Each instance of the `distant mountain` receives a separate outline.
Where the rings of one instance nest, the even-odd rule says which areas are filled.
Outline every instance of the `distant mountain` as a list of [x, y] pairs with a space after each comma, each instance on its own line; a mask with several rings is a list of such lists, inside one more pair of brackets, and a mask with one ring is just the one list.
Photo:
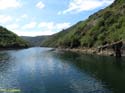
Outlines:
[[125, 38], [125, 0], [115, 0], [113, 4], [106, 8], [90, 16], [87, 20], [83, 21], [81, 21], [71, 27], [60, 32], [51, 36], [45, 40], [42, 44], [42, 46], [57, 47], [69, 48], [86, 47], [90, 48], [93, 47], [97, 48], [96, 47], [108, 44], [122, 40], [124, 40]]
[[5, 28], [1, 26], [0, 27], [0, 48], [23, 48], [28, 47], [28, 43], [14, 33]]
[[33, 37], [25, 36], [21, 36], [21, 39], [22, 37], [25, 41], [30, 42], [28, 43], [32, 46], [40, 46], [43, 41], [49, 37], [50, 36], [39, 36]]

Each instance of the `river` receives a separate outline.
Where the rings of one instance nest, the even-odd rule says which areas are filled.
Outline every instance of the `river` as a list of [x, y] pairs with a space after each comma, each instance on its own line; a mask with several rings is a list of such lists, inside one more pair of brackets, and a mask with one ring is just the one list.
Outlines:
[[0, 51], [0, 93], [125, 93], [125, 58], [117, 59], [114, 57], [108, 57], [92, 55], [86, 55], [78, 53], [68, 52], [53, 50], [50, 48], [44, 48], [37, 47], [33, 48], [17, 50], [8, 50]]

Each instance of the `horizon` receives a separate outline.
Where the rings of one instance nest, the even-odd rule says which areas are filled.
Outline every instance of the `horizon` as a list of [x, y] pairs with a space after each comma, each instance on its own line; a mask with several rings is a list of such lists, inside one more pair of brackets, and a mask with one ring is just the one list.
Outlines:
[[38, 36], [51, 35], [59, 32], [63, 29], [69, 28], [71, 26], [77, 23], [77, 22], [86, 20], [89, 16], [99, 11], [100, 10], [105, 8], [110, 5], [115, 1], [113, 0], [72, 0], [64, 0], [64, 2], [61, 2], [61, 5], [59, 0], [47, 1], [49, 0], [31, 0], [27, 1], [23, 0], [0, 0], [0, 25], [15, 33], [20, 36], [33, 36], [31, 37]]

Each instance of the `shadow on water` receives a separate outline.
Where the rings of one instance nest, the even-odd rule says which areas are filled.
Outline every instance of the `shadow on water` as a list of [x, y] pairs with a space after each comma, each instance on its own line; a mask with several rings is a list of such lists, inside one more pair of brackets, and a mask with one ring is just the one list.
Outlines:
[[78, 53], [69, 52], [65, 52], [63, 53], [59, 53], [57, 54], [59, 59], [63, 60], [62, 62], [68, 61], [71, 65], [72, 64], [81, 71], [84, 71], [88, 73], [93, 77], [99, 80], [101, 80], [101, 82], [103, 82], [105, 88], [107, 88], [111, 90], [112, 90], [113, 93], [125, 93], [125, 86], [124, 88], [125, 84], [125, 57], [120, 58], [112, 57], [100, 56], [90, 55], [86, 55]]
[[123, 65], [124, 63], [123, 62], [123, 58], [115, 58], [114, 64], [119, 70], [123, 71], [124, 70], [123, 67], [124, 69]]

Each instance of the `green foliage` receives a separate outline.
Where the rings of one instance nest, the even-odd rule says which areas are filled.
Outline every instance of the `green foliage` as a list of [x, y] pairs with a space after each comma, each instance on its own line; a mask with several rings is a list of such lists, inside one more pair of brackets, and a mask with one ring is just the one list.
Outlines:
[[5, 28], [1, 26], [0, 27], [0, 48], [7, 48], [16, 47], [14, 48], [23, 47], [27, 47], [28, 46], [27, 42], [26, 42], [19, 37], [15, 34], [10, 31], [9, 31]]
[[125, 37], [125, 0], [116, 0], [113, 4], [105, 9], [101, 10], [93, 15], [92, 15], [85, 21], [81, 21], [73, 26], [67, 29], [56, 34], [51, 36], [51, 38], [49, 38], [43, 43], [42, 43], [43, 45], [47, 44], [47, 46], [51, 46], [52, 47], [56, 45], [56, 47], [71, 47], [69, 48], [78, 47], [97, 47], [101, 45], [106, 45], [104, 44], [110, 43], [121, 40], [122, 38], [124, 41]]
[[91, 37], [87, 35], [82, 38], [81, 39], [81, 46], [84, 47], [91, 47], [93, 44], [93, 38], [91, 38]]
[[59, 39], [58, 44], [58, 46], [67, 47], [73, 48], [74, 47], [78, 47], [80, 45], [79, 36], [77, 35], [72, 34], [74, 35], [71, 34], [69, 34], [64, 37], [65, 38]]
[[40, 46], [41, 45], [41, 41], [42, 42], [46, 39], [50, 37], [48, 36], [38, 36], [34, 37], [26, 36], [21, 36], [21, 38], [28, 42], [30, 46]]

